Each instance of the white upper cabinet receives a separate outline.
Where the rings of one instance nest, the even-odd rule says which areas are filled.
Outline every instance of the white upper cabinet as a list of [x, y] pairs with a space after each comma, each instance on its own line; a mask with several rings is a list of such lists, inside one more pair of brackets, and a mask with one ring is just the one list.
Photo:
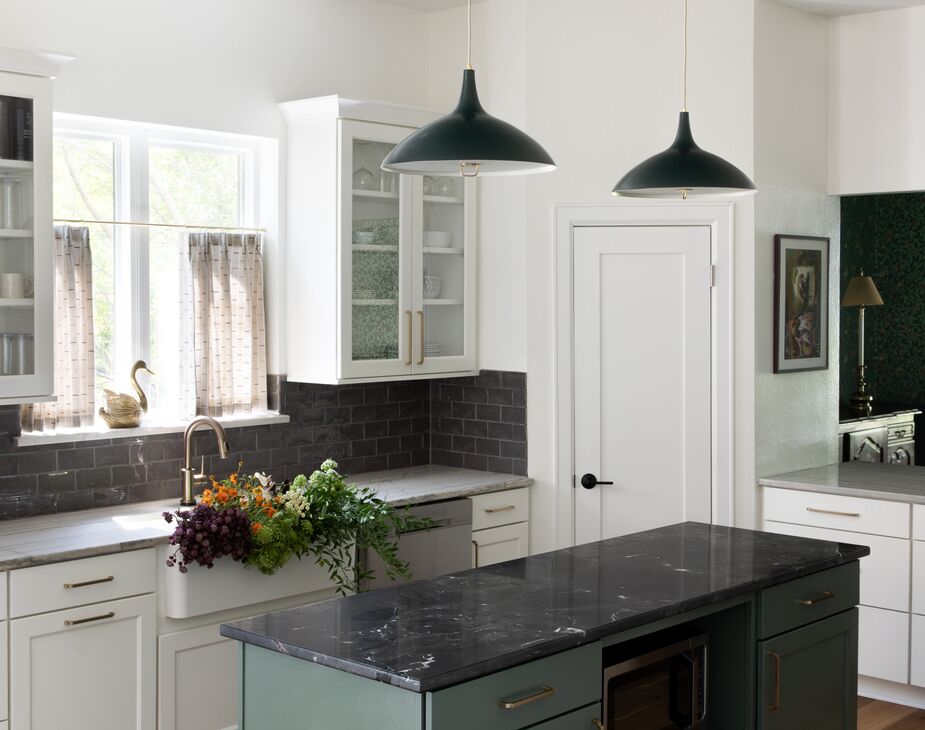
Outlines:
[[436, 118], [433, 112], [325, 97], [282, 104], [288, 125], [287, 328], [288, 380], [300, 382], [335, 383], [469, 374], [476, 370], [475, 314], [476, 229], [475, 181], [460, 178], [398, 175], [379, 169], [388, 152], [418, 127]]
[[[44, 77], [0, 70], [0, 405], [46, 399], [53, 393], [53, 235], [51, 193], [52, 141], [51, 118], [51, 80]], [[7, 58], [0, 48], [0, 69]]]

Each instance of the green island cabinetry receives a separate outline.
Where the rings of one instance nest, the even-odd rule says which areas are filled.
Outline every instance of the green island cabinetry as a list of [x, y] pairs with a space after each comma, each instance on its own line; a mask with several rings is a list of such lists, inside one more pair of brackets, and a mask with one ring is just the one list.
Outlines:
[[708, 681], [709, 727], [730, 730], [853, 730], [856, 726], [858, 561], [849, 563], [640, 626], [602, 639], [432, 692], [416, 692], [245, 643], [243, 647], [241, 730], [516, 730], [592, 730], [601, 726], [602, 668], [607, 647], [681, 625], [709, 634]]

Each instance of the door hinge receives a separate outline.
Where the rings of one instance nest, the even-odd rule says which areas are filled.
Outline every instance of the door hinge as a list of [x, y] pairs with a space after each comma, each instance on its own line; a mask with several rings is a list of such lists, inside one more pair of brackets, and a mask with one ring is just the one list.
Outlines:
[[713, 288], [716, 286], [716, 266], [711, 264], [710, 271], [710, 287]]

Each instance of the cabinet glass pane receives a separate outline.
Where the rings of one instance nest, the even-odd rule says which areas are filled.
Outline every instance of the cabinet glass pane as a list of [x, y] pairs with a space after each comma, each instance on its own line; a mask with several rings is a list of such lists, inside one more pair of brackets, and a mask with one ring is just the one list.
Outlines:
[[399, 176], [379, 170], [382, 160], [395, 145], [375, 141], [354, 139], [352, 151], [353, 166], [352, 179], [353, 194], [352, 205], [351, 275], [352, 295], [352, 360], [396, 360], [399, 356], [400, 308], [400, 265]]
[[464, 355], [465, 266], [464, 255], [465, 230], [464, 221], [463, 181], [457, 178], [425, 176], [423, 183], [424, 187], [423, 294], [425, 321], [424, 353], [426, 358]]
[[33, 103], [31, 99], [0, 95], [0, 376], [34, 375], [34, 338], [35, 330], [33, 289], [34, 273], [34, 241], [33, 236], [34, 202], [33, 179]]

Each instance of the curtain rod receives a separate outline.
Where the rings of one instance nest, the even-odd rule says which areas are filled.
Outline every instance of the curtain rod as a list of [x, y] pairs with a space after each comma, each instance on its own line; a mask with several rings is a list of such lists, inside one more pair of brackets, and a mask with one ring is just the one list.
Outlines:
[[266, 228], [253, 228], [233, 226], [216, 226], [169, 224], [128, 221], [55, 218], [54, 223], [85, 224], [114, 225], [182, 229], [200, 231], [214, 231], [243, 232], [264, 233]]

